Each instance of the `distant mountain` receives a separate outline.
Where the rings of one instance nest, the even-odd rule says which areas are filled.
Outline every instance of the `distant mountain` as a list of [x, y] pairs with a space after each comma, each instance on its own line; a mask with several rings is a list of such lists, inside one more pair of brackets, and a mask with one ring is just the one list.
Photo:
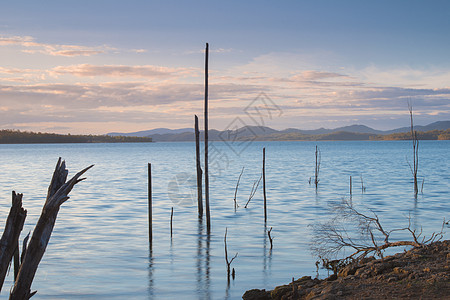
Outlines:
[[148, 130], [129, 133], [120, 133], [114, 132], [106, 134], [109, 136], [130, 136], [143, 137], [147, 137], [153, 135], [177, 134], [188, 132], [194, 132], [193, 128], [174, 129], [162, 128], [158, 128], [156, 129]]
[[[209, 141], [235, 141], [249, 140], [272, 141], [295, 140], [358, 140], [383, 139], [379, 137], [396, 133], [404, 133], [410, 131], [410, 127], [404, 127], [392, 130], [384, 131], [374, 129], [364, 125], [352, 125], [331, 129], [320, 128], [315, 130], [303, 130], [294, 128], [290, 128], [283, 130], [276, 130], [268, 127], [260, 126], [245, 126], [240, 129], [219, 131], [217, 130], [209, 130]], [[128, 133], [110, 133], [107, 135], [118, 136], [126, 136], [147, 137], [152, 138], [153, 141], [158, 142], [195, 141], [194, 133], [192, 128], [186, 128], [173, 130], [165, 128], [159, 128], [157, 129]], [[440, 121], [424, 126], [414, 126], [415, 130], [420, 131], [443, 130], [450, 129], [450, 121]], [[200, 137], [203, 141], [203, 131], [200, 131]]]
[[[445, 130], [450, 128], [450, 121], [439, 121], [423, 126], [419, 125], [415, 125], [414, 128], [416, 131], [420, 131], [441, 130]], [[397, 129], [386, 131], [385, 130], [383, 134], [388, 134], [397, 133], [408, 132], [410, 131], [410, 127], [403, 127]]]

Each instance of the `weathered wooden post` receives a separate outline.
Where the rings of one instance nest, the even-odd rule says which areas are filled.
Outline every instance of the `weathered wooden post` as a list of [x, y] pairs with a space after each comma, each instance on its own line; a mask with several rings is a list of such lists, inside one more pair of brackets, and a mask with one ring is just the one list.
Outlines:
[[199, 129], [198, 118], [196, 114], [195, 116], [195, 124], [194, 128], [195, 130], [196, 152], [196, 163], [197, 179], [197, 183], [198, 205], [198, 217], [201, 219], [203, 215], [203, 211], [202, 192], [202, 174], [203, 172], [201, 167], [200, 156], [200, 138]]
[[[27, 212], [22, 206], [22, 198], [23, 194], [16, 194], [13, 190], [12, 195], [12, 204], [6, 223], [3, 234], [0, 241], [0, 292], [8, 270], [8, 267], [15, 253], [18, 252], [18, 242], [20, 234], [23, 228], [27, 213]], [[16, 271], [15, 273], [15, 279], [17, 276]]]
[[237, 201], [237, 193], [241, 177], [243, 173], [244, 169], [244, 167], [243, 167], [239, 176], [238, 180], [236, 184], [234, 198], [234, 207], [236, 213], [236, 211], [238, 206]]
[[68, 171], [65, 167], [65, 162], [60, 158], [55, 169], [48, 191], [47, 198], [40, 217], [35, 227], [34, 231], [23, 258], [21, 266], [13, 288], [10, 294], [10, 300], [21, 300], [30, 298], [37, 292], [31, 292], [30, 288], [40, 262], [43, 256], [47, 246], [56, 221], [57, 215], [62, 204], [69, 199], [69, 194], [75, 185], [86, 178], [80, 178], [92, 165], [77, 173], [73, 178], [66, 182]]
[[148, 163], [148, 212], [149, 232], [149, 240], [150, 246], [152, 243], [152, 188], [151, 169], [151, 163]]
[[205, 167], [204, 165], [205, 171], [205, 204], [206, 210], [207, 228], [207, 232], [209, 235], [211, 226], [210, 217], [209, 194], [209, 186], [208, 163], [208, 64], [209, 46], [206, 42], [205, 57], [205, 83], [204, 106], [204, 122], [205, 126], [204, 130], [205, 142], [204, 140], [205, 148]]
[[350, 195], [352, 195], [352, 177], [350, 174], [350, 178], [349, 187]]
[[318, 185], [319, 179], [318, 179], [320, 168], [321, 156], [320, 151], [317, 145], [316, 144], [315, 157], [315, 179], [314, 181], [316, 189], [317, 191]]
[[263, 169], [262, 173], [263, 177], [263, 189], [264, 207], [264, 221], [267, 222], [267, 212], [266, 195], [266, 188], [265, 171], [265, 146], [263, 149]]

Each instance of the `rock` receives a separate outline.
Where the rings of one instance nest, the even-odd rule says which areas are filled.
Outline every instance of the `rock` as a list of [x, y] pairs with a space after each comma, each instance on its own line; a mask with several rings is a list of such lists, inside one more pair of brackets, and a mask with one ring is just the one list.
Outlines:
[[387, 283], [388, 281], [389, 283], [398, 281], [399, 279], [397, 276], [393, 275], [391, 276], [387, 279]]
[[333, 281], [337, 279], [338, 278], [337, 275], [334, 274], [330, 276], [325, 280], [329, 281]]
[[339, 271], [338, 276], [341, 277], [345, 277], [350, 275], [354, 275], [358, 267], [354, 265], [348, 265]]
[[242, 298], [245, 300], [270, 300], [272, 299], [271, 294], [263, 289], [264, 290], [255, 289], [251, 289], [253, 290], [246, 291], [243, 296]]
[[[255, 293], [253, 298], [245, 298], [250, 296], [246, 293], [244, 299], [270, 299], [271, 294], [274, 299], [284, 300], [309, 299], [319, 300], [324, 299], [432, 299], [447, 299], [450, 294], [450, 269], [449, 264], [450, 240], [434, 243], [429, 246], [413, 249], [378, 260], [369, 259], [358, 265], [344, 267], [337, 279], [334, 275], [322, 280], [305, 276], [289, 284], [275, 288], [270, 295], [265, 290], [260, 294]], [[262, 292], [256, 289], [256, 293]]]
[[279, 286], [277, 287], [273, 290], [270, 293], [271, 298], [277, 300], [281, 300], [283, 296], [284, 295], [292, 292], [292, 286], [286, 285], [282, 285], [284, 286]]

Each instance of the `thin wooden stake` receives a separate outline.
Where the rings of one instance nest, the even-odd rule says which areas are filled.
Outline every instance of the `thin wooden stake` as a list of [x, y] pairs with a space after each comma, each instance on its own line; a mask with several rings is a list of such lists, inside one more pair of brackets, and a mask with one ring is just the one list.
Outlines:
[[210, 217], [209, 194], [209, 187], [208, 164], [208, 64], [209, 46], [206, 42], [205, 57], [205, 82], [204, 117], [205, 126], [204, 130], [205, 142], [204, 140], [205, 148], [205, 167], [204, 165], [205, 171], [205, 205], [206, 209], [207, 227], [207, 232], [209, 235], [211, 226]]
[[271, 235], [272, 227], [267, 232], [269, 238], [270, 244], [270, 250], [272, 250], [273, 246], [273, 239]]
[[264, 221], [267, 222], [267, 211], [266, 194], [266, 188], [265, 171], [265, 146], [263, 149], [263, 169], [262, 173], [263, 179], [263, 189], [264, 207]]
[[198, 118], [196, 114], [195, 117], [195, 130], [196, 152], [196, 160], [197, 182], [198, 204], [198, 217], [201, 219], [203, 215], [203, 211], [202, 192], [202, 174], [203, 172], [201, 167], [200, 156], [200, 138], [199, 129]]
[[241, 177], [243, 173], [244, 169], [244, 167], [243, 167], [240, 174], [236, 185], [234, 197], [234, 207], [236, 212], [237, 207], [239, 207], [239, 205], [237, 203], [237, 193]]
[[316, 144], [315, 157], [315, 179], [314, 181], [316, 189], [317, 191], [319, 181], [318, 177], [319, 177], [320, 166], [321, 160], [321, 155], [320, 150]]
[[151, 169], [151, 163], [148, 163], [148, 211], [149, 231], [149, 243], [152, 244], [152, 188]]
[[262, 173], [259, 179], [260, 180], [255, 181], [253, 184], [251, 192], [249, 196], [249, 198], [245, 206], [243, 207], [246, 208], [247, 208], [248, 205], [250, 201], [251, 201], [255, 194], [259, 186], [260, 182], [262, 178]]
[[352, 195], [352, 176], [350, 176], [350, 181], [349, 185], [350, 195]]
[[230, 268], [231, 264], [236, 257], [238, 256], [238, 251], [231, 260], [228, 260], [227, 243], [226, 238], [227, 240], [227, 227], [226, 229], [224, 239], [225, 257], [225, 259], [227, 267], [227, 277], [229, 281], [231, 272]]

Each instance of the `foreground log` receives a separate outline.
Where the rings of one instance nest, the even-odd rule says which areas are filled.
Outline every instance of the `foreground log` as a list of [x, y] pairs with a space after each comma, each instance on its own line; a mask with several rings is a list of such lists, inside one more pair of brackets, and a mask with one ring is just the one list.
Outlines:
[[23, 194], [16, 194], [13, 190], [12, 195], [12, 204], [7, 220], [4, 232], [0, 241], [0, 291], [1, 291], [7, 272], [10, 263], [14, 254], [18, 248], [18, 240], [21, 232], [23, 228], [27, 212], [22, 206], [22, 198]]
[[36, 292], [31, 292], [31, 285], [40, 262], [44, 254], [52, 232], [60, 206], [69, 199], [69, 193], [77, 183], [86, 178], [80, 178], [92, 165], [77, 173], [73, 178], [66, 182], [68, 171], [65, 166], [65, 162], [59, 159], [55, 169], [51, 183], [48, 190], [47, 198], [42, 211], [41, 215], [35, 228], [29, 244], [27, 248], [20, 268], [19, 273], [9, 299], [14, 300], [22, 300], [31, 298]]

